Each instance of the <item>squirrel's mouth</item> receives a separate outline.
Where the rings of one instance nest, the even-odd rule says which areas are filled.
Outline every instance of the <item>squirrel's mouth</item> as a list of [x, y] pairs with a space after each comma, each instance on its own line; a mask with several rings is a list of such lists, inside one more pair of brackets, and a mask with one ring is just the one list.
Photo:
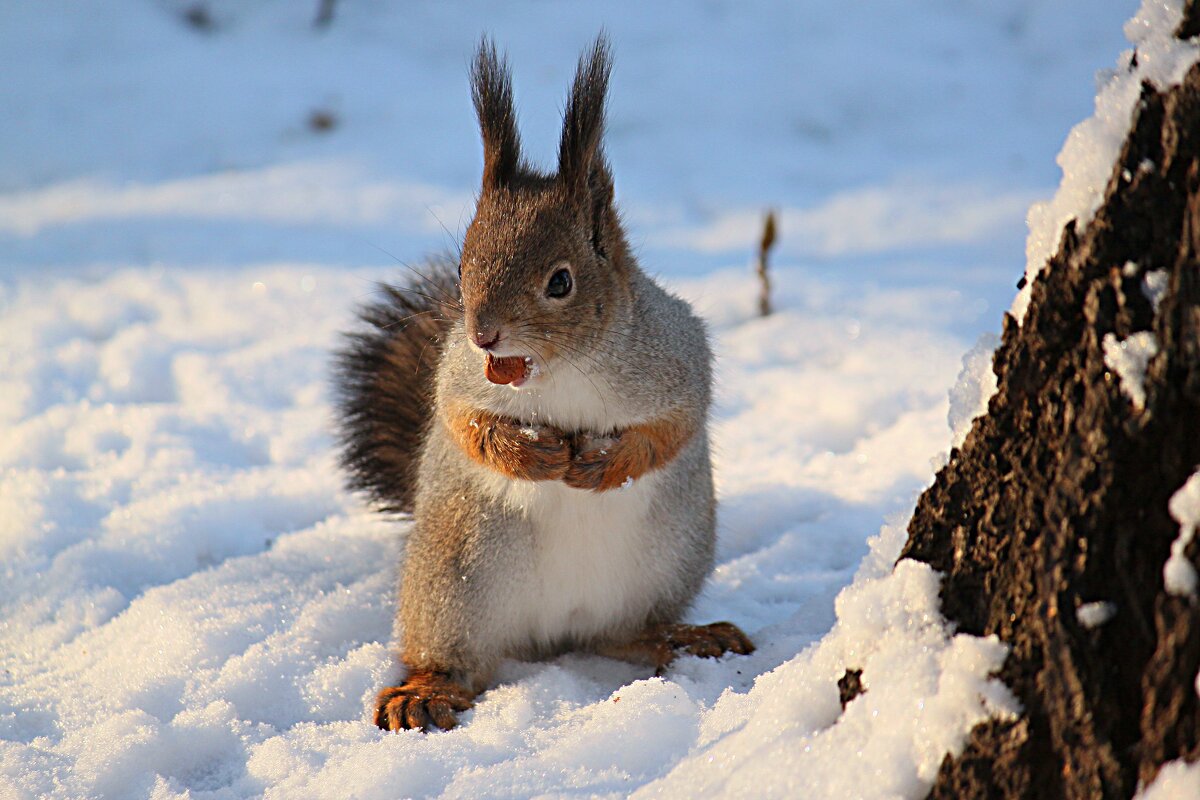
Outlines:
[[515, 388], [522, 386], [526, 381], [538, 373], [538, 369], [531, 356], [519, 356], [497, 357], [489, 352], [486, 357], [485, 372], [486, 377], [491, 383], [501, 385], [509, 385]]

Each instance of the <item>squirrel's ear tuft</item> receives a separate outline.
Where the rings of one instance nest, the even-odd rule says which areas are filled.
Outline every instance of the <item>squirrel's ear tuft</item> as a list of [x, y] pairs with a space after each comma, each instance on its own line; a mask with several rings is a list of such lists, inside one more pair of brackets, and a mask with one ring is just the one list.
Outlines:
[[484, 151], [483, 190], [487, 190], [501, 187], [507, 184], [518, 170], [520, 159], [520, 148], [513, 99], [511, 77], [507, 59], [498, 56], [493, 42], [485, 36], [480, 42], [471, 72], [472, 97], [479, 120]]
[[610, 46], [605, 33], [600, 33], [590, 50], [581, 56], [575, 78], [566, 105], [559, 151], [559, 177], [569, 186], [577, 190], [585, 190], [598, 176], [592, 174], [597, 167], [607, 176], [603, 157], [600, 153], [605, 114], [604, 103], [612, 63]]

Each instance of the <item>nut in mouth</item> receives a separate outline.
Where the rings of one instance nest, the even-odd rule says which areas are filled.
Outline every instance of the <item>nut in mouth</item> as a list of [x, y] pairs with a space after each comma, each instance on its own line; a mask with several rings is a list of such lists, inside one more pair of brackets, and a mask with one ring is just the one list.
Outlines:
[[531, 357], [523, 356], [496, 357], [489, 353], [486, 358], [485, 374], [490, 383], [519, 387], [535, 372]]

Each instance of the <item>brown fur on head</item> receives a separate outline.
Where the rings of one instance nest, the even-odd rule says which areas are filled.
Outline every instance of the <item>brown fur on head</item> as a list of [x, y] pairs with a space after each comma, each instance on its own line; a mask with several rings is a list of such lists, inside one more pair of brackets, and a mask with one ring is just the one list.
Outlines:
[[[611, 62], [608, 42], [602, 34], [581, 58], [565, 110], [557, 172], [550, 176], [531, 169], [522, 160], [507, 62], [497, 56], [494, 46], [486, 39], [480, 45], [472, 71], [472, 93], [480, 124], [484, 154], [483, 180], [474, 219], [467, 230], [461, 256], [461, 286], [468, 340], [500, 356], [531, 356], [544, 364], [559, 355], [574, 360], [571, 353], [589, 353], [609, 329], [614, 317], [629, 306], [628, 249], [613, 201], [613, 183], [602, 149], [604, 103]], [[548, 296], [552, 277], [563, 268], [569, 271], [570, 291], [563, 297]]]

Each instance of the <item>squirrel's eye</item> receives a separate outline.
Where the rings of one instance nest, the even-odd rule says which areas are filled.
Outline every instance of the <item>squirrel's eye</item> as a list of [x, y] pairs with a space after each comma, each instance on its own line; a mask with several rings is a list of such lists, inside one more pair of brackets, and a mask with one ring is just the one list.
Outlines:
[[564, 298], [571, 292], [573, 283], [570, 271], [564, 268], [556, 271], [549, 279], [546, 289], [546, 296], [553, 298]]
[[462, 265], [461, 260], [457, 266], [458, 281], [461, 285], [462, 277]]

